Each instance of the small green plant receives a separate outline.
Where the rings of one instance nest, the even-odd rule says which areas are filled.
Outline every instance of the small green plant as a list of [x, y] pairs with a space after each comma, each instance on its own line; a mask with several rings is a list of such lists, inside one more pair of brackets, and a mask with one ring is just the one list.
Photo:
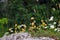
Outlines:
[[0, 36], [2, 36], [5, 32], [7, 28], [8, 27], [3, 27], [5, 26], [3, 25], [8, 23], [8, 19], [7, 18], [3, 18], [1, 19], [0, 20]]

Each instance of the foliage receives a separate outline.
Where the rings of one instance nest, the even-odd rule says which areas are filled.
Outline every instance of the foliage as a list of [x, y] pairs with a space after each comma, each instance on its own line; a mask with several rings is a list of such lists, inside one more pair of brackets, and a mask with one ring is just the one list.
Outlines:
[[0, 23], [3, 24], [7, 24], [8, 23], [8, 19], [6, 18], [2, 18], [1, 20], [0, 18]]
[[40, 37], [40, 36], [43, 37], [45, 36], [46, 37], [48, 37], [48, 36], [57, 40], [60, 40], [60, 35], [59, 37], [60, 33], [60, 32], [55, 32], [51, 30], [44, 30], [40, 29], [39, 31], [35, 32], [32, 31], [31, 33], [32, 37], [37, 37], [35, 36]]
[[[54, 19], [53, 22], [55, 22], [56, 21], [57, 22], [58, 20], [60, 20], [60, 7], [59, 6], [60, 6], [60, 0], [39, 0], [37, 1], [37, 0], [8, 0], [8, 3], [7, 6], [5, 8], [3, 8], [4, 3], [0, 3], [0, 26], [2, 27], [0, 29], [1, 29], [0, 32], [1, 32], [1, 30], [3, 30], [2, 33], [0, 33], [0, 34], [4, 34], [5, 31], [5, 29], [6, 31], [9, 31], [7, 30], [8, 28], [7, 27], [11, 28], [11, 27], [14, 28], [14, 24], [18, 24], [19, 25], [23, 23], [27, 25], [27, 30], [31, 26], [29, 25], [31, 21], [30, 21], [30, 19], [32, 16], [35, 17], [36, 23], [35, 25], [39, 26], [39, 24], [41, 24], [41, 20], [43, 19], [44, 21], [46, 21], [47, 23], [42, 22], [42, 25], [49, 24], [50, 23], [48, 19], [52, 16], [54, 16]], [[43, 30], [41, 31], [42, 33], [45, 32]], [[5, 27], [5, 25], [7, 26]], [[47, 25], [50, 26], [50, 25]], [[38, 27], [37, 27], [38, 30]], [[54, 33], [51, 33], [54, 34]], [[51, 21], [52, 22], [52, 21]], [[52, 23], [51, 24], [52, 24]], [[45, 26], [44, 26], [45, 27]], [[33, 28], [33, 27], [32, 28]], [[6, 28], [7, 28], [7, 29]], [[35, 30], [35, 29], [34, 29]], [[28, 31], [28, 30], [27, 31]], [[40, 32], [39, 32], [40, 33]], [[37, 33], [38, 34], [38, 33]], [[58, 33], [57, 34], [58, 34]], [[35, 35], [36, 35], [36, 34]]]
[[1, 19], [0, 20], [0, 36], [1, 36], [7, 31], [7, 27], [4, 26], [8, 23], [8, 19], [7, 18], [3, 18]]
[[[27, 26], [29, 22], [26, 22], [29, 21], [29, 19], [31, 16], [35, 16], [36, 19], [38, 24], [39, 23], [38, 21], [40, 21], [41, 19], [46, 19], [47, 18], [48, 19], [52, 15], [55, 16], [56, 18], [55, 18], [55, 21], [56, 19], [58, 20], [60, 16], [59, 13], [60, 13], [60, 10], [59, 10], [60, 8], [58, 7], [58, 5], [60, 1], [59, 0], [57, 1], [57, 0], [47, 0], [45, 1], [43, 0], [41, 1], [41, 0], [39, 0], [37, 1], [37, 0], [10, 0], [8, 1], [8, 4], [6, 8], [6, 10], [2, 10], [2, 12], [3, 14], [0, 14], [3, 15], [2, 17], [6, 17], [9, 18], [11, 20], [15, 21], [13, 22], [13, 25], [15, 23], [21, 24], [22, 22], [24, 22]], [[52, 9], [55, 8], [55, 11]], [[4, 14], [3, 11], [5, 12]], [[24, 21], [21, 21], [24, 20]], [[26, 21], [26, 20], [28, 20]], [[58, 17], [58, 18], [57, 17]], [[11, 23], [12, 23], [12, 22]]]
[[[50, 37], [51, 37], [57, 40], [60, 40], [60, 35], [59, 37], [60, 33], [60, 28], [56, 28], [56, 22], [52, 19], [55, 17], [52, 16], [49, 20], [48, 18], [48, 22], [49, 22], [51, 23], [46, 24], [44, 20], [41, 20], [42, 23], [38, 25], [40, 26], [36, 26], [36, 22], [34, 17], [31, 17], [31, 22], [29, 26], [24, 25], [26, 24], [20, 24], [22, 25], [15, 24], [14, 28], [9, 28], [8, 32], [5, 33], [6, 35], [9, 34], [22, 32], [27, 32], [31, 34], [31, 35], [35, 37], [36, 36], [38, 37], [43, 36], [47, 37], [45, 36]], [[60, 25], [60, 21], [59, 20], [57, 25], [59, 25]], [[52, 21], [53, 22], [51, 22], [51, 21]], [[59, 27], [60, 27], [60, 26], [59, 26]]]

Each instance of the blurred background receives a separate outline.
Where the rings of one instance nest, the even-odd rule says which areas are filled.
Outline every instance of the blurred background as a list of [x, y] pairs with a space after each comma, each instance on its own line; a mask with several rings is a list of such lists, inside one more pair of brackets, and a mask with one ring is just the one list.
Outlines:
[[13, 27], [15, 23], [20, 24], [24, 23], [25, 24], [28, 26], [29, 26], [30, 20], [31, 17], [34, 16], [36, 21], [36, 25], [40, 24], [40, 20], [42, 19], [46, 20], [50, 18], [52, 16], [56, 17], [54, 19], [54, 21], [56, 21], [60, 20], [60, 0], [0, 0], [0, 35], [1, 37], [3, 33], [4, 34], [8, 29], [8, 28]]

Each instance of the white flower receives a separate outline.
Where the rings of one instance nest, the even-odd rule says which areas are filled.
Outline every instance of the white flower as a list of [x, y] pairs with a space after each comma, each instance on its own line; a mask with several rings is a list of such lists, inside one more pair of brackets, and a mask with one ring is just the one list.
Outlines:
[[13, 30], [10, 31], [13, 32]]
[[53, 30], [56, 31], [57, 31], [57, 27], [56, 29]]
[[21, 27], [25, 25], [23, 25], [23, 24], [19, 26]]
[[36, 23], [35, 19], [34, 22], [35, 23]]
[[56, 24], [56, 22], [52, 23], [55, 24]]
[[49, 28], [47, 26], [43, 28]]
[[56, 28], [54, 31], [60, 32], [60, 28]]
[[54, 25], [50, 25], [50, 28], [53, 29], [54, 29]]
[[52, 15], [49, 20], [49, 21], [53, 21], [53, 17], [54, 18]]
[[25, 26], [27, 25], [24, 24], [20, 25], [20, 27], [27, 27]]
[[52, 7], [53, 11], [57, 10], [54, 8], [53, 8]]
[[14, 29], [12, 28], [8, 29], [10, 30]]
[[31, 20], [34, 20], [34, 17], [31, 17]]

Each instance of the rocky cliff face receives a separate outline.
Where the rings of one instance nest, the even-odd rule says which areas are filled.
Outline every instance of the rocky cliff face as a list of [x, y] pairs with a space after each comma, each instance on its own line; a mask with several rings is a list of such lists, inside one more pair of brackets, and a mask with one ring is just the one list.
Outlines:
[[31, 37], [31, 35], [27, 33], [18, 33], [16, 34], [12, 34], [7, 36], [5, 35], [1, 38], [0, 39], [1, 40], [56, 40], [48, 37]]

